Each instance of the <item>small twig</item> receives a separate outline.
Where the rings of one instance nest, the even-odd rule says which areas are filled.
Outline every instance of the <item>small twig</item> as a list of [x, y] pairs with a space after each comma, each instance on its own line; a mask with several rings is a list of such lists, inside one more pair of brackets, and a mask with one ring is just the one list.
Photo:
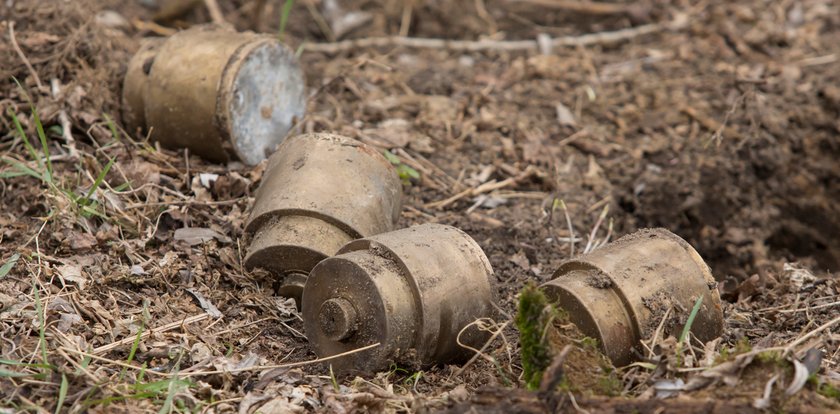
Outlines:
[[218, 24], [225, 24], [227, 23], [224, 18], [217, 0], [204, 0], [204, 3], [210, 15], [212, 22]]
[[839, 323], [840, 323], [840, 316], [839, 316], [822, 325], [806, 334], [785, 347], [783, 354], [786, 354], [790, 352], [796, 347], [801, 344], [805, 342], [812, 337], [825, 330]]
[[39, 90], [43, 90], [44, 87], [37, 73], [29, 61], [20, 47], [16, 39], [14, 29], [15, 21], [9, 21], [9, 31], [10, 41], [14, 50], [23, 62], [34, 79]]
[[527, 4], [573, 12], [597, 15], [624, 14], [628, 14], [632, 12], [632, 6], [618, 3], [608, 3], [592, 1], [545, 0], [508, 0], [509, 3], [527, 3]]
[[[70, 153], [70, 157], [73, 159], [79, 159], [78, 151], [75, 144], [75, 140], [71, 133], [72, 125], [65, 109], [62, 107], [59, 112], [59, 120], [62, 130], [62, 136]], [[54, 100], [58, 100], [61, 90], [60, 82], [56, 77], [51, 80], [51, 92]]]
[[574, 396], [571, 391], [570, 392], [569, 390], [568, 395], [573, 406], [577, 412], [584, 414], [589, 414], [589, 411], [586, 410], [581, 408], [576, 401], [575, 397]]
[[243, 372], [250, 371], [261, 371], [280, 368], [289, 368], [309, 365], [329, 361], [375, 348], [381, 345], [378, 341], [377, 343], [323, 358], [317, 358], [312, 360], [289, 363], [270, 365], [260, 365], [238, 369], [224, 370], [203, 371], [191, 372], [187, 374], [181, 373], [180, 377], [190, 377], [194, 376]]
[[[159, 333], [168, 331], [190, 324], [201, 321], [210, 317], [210, 315], [206, 313], [192, 316], [179, 321], [170, 323], [157, 328], [153, 328], [146, 330], [140, 334], [140, 339], [144, 339], [155, 333]], [[105, 353], [122, 346], [131, 344], [138, 338], [135, 336], [130, 336], [122, 340], [96, 348], [91, 352], [98, 355]]]
[[465, 197], [472, 197], [513, 185], [531, 176], [535, 173], [534, 169], [530, 167], [516, 177], [510, 177], [500, 182], [494, 181], [487, 182], [472, 188], [467, 189], [456, 194], [446, 199], [426, 204], [424, 208], [434, 208], [441, 209]]
[[608, 225], [608, 228], [607, 233], [604, 239], [598, 244], [593, 248], [593, 250], [598, 249], [604, 246], [609, 243], [609, 241], [612, 235], [614, 224], [613, 218], [610, 218]]
[[492, 35], [498, 31], [498, 26], [496, 22], [487, 10], [483, 0], [475, 0], [475, 5], [476, 11], [479, 17], [487, 23], [488, 27], [488, 33]]
[[674, 306], [669, 306], [661, 320], [651, 340], [650, 346], [647, 348], [650, 353], [649, 357], [651, 358], [654, 356], [652, 349], [655, 348], [656, 344], [663, 329], [665, 321], [667, 320]]
[[702, 126], [708, 130], [714, 132], [708, 142], [715, 142], [719, 145], [724, 138], [731, 139], [738, 139], [740, 135], [738, 131], [727, 125], [729, 119], [732, 113], [736, 110], [738, 105], [743, 101], [745, 94], [742, 94], [733, 104], [727, 113], [723, 122], [719, 122], [708, 116], [699, 112], [691, 106], [685, 106], [679, 110], [696, 121]]
[[461, 346], [474, 352], [475, 354], [463, 365], [456, 371], [452, 375], [450, 378], [458, 376], [462, 373], [479, 357], [490, 358], [483, 354], [484, 352], [491, 343], [499, 336], [509, 323], [509, 320], [500, 325], [496, 325], [497, 329], [479, 350], [464, 344], [459, 340], [465, 330], [474, 325], [479, 325], [485, 322], [483, 319], [479, 319], [464, 327], [458, 334], [455, 341]]
[[587, 243], [584, 249], [583, 254], [589, 253], [592, 249], [594, 240], [601, 225], [609, 210], [609, 205], [605, 205], [594, 226], [589, 235]]
[[578, 139], [578, 138], [586, 136], [588, 134], [588, 130], [586, 128], [582, 128], [569, 136], [563, 139], [557, 143], [557, 147], [561, 147], [571, 143]]
[[399, 32], [399, 36], [404, 37], [408, 35], [409, 33], [412, 15], [413, 7], [413, 0], [403, 0], [403, 8], [400, 27]]
[[573, 348], [572, 344], [567, 344], [552, 360], [549, 366], [545, 370], [540, 382], [540, 392], [547, 392], [552, 391], [560, 384], [564, 377], [563, 364], [568, 354]]
[[136, 18], [132, 19], [132, 24], [136, 30], [141, 31], [150, 31], [161, 36], [170, 36], [178, 32], [175, 29], [163, 26], [152, 21], [144, 21]]
[[[468, 52], [495, 51], [539, 51], [539, 41], [533, 40], [499, 41], [486, 39], [475, 41], [470, 41], [392, 36], [390, 37], [377, 37], [347, 40], [333, 43], [311, 43], [306, 45], [304, 52], [316, 52], [334, 54], [356, 49], [376, 47], [392, 47], [396, 46], [414, 48], [443, 49], [453, 51]], [[579, 36], [564, 36], [551, 39], [552, 48], [589, 46], [599, 44], [610, 44], [628, 40], [641, 36], [667, 30], [678, 31], [687, 27], [689, 19], [686, 15], [680, 15], [670, 22], [651, 24], [613, 31], [593, 33]]]
[[316, 6], [312, 0], [305, 0], [304, 4], [315, 22], [328, 41], [332, 42], [336, 40], [336, 36], [332, 30], [322, 14], [318, 10]]
[[567, 207], [564, 201], [560, 199], [560, 206], [563, 210], [565, 219], [568, 227], [569, 233], [570, 258], [574, 257], [575, 253], [575, 236], [574, 227], [571, 220]]
[[803, 59], [797, 62], [796, 64], [801, 67], [807, 67], [828, 64], [836, 62], [838, 59], [838, 55], [833, 53], [827, 55]]
[[245, 198], [240, 198], [227, 200], [211, 201], [185, 200], [178, 200], [163, 202], [146, 203], [132, 204], [125, 207], [124, 210], [154, 206], [184, 205], [202, 205], [209, 206], [234, 204], [244, 200]]
[[806, 307], [805, 308], [787, 309], [779, 310], [778, 313], [789, 313], [806, 312], [819, 309], [836, 306], [840, 305], [840, 301], [836, 301], [834, 302], [828, 303]]

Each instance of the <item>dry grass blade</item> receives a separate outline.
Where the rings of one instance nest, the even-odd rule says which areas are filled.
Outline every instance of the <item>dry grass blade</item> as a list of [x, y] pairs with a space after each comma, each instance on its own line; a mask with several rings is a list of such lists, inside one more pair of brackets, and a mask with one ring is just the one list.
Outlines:
[[[140, 336], [140, 340], [147, 338], [154, 333], [166, 332], [183, 326], [201, 321], [210, 318], [209, 314], [205, 313], [188, 317], [187, 317], [182, 320], [167, 324], [157, 328], [151, 328], [143, 332]], [[123, 346], [130, 345], [137, 340], [135, 337], [129, 337], [122, 340], [96, 348], [91, 352], [95, 355], [100, 355]]]

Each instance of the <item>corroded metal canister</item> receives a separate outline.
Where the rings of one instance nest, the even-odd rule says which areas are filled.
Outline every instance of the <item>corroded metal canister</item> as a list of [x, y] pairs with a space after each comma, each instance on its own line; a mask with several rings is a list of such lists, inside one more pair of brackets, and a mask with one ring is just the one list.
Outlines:
[[[368, 372], [386, 368], [392, 363], [420, 367], [457, 360], [470, 354], [457, 343], [458, 335], [466, 326], [480, 318], [495, 316], [491, 286], [492, 269], [483, 251], [473, 239], [459, 229], [439, 224], [425, 224], [350, 242], [336, 255], [321, 262], [312, 271], [304, 289], [302, 312], [305, 332], [316, 353], [323, 358], [378, 343], [377, 347], [335, 359], [330, 363], [339, 370]], [[477, 329], [467, 329], [461, 335], [460, 342], [479, 349], [487, 337]]]
[[223, 162], [236, 159], [252, 166], [269, 156], [290, 130], [294, 122], [304, 116], [306, 103], [304, 79], [293, 53], [271, 36], [237, 32], [206, 24], [180, 32], [167, 39], [145, 43], [129, 63], [123, 86], [124, 120], [130, 132], [135, 133], [138, 128], [151, 132], [151, 137], [169, 148], [189, 148], [191, 152], [212, 161]]
[[285, 278], [279, 293], [284, 296], [296, 298], [299, 305], [304, 283], [309, 272], [318, 262], [334, 254], [345, 244], [352, 240], [393, 230], [400, 213], [402, 184], [393, 166], [376, 150], [353, 139], [326, 133], [297, 135], [286, 139], [270, 159], [256, 196], [256, 200], [245, 229], [251, 236], [251, 242], [245, 260], [245, 266], [250, 269], [263, 268]]
[[122, 103], [123, 113], [123, 120], [126, 130], [133, 133], [145, 128], [146, 123], [145, 118], [145, 94], [143, 91], [146, 86], [145, 80], [160, 46], [165, 42], [160, 38], [147, 38], [142, 40], [141, 46], [129, 62], [123, 87]]
[[602, 350], [616, 365], [626, 365], [640, 355], [640, 340], [651, 338], [666, 314], [670, 316], [664, 326], [664, 335], [679, 336], [698, 298], [702, 298], [700, 307], [691, 327], [692, 335], [705, 342], [720, 336], [723, 330], [723, 318], [720, 300], [715, 281], [708, 267], [696, 251], [680, 237], [664, 229], [645, 229], [624, 237], [597, 250], [566, 262], [555, 272], [554, 279], [541, 286], [546, 295], [568, 313], [571, 319], [584, 334], [598, 340]]

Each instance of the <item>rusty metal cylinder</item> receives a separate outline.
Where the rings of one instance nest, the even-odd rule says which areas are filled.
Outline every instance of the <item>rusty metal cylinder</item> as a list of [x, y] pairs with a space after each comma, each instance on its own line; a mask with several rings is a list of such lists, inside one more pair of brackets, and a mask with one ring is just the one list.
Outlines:
[[251, 235], [251, 242], [245, 260], [247, 269], [263, 268], [285, 279], [279, 293], [284, 296], [296, 298], [299, 305], [307, 274], [320, 261], [335, 254], [342, 246], [354, 239], [392, 231], [400, 215], [402, 185], [398, 175], [388, 160], [374, 149], [353, 139], [329, 133], [295, 135], [285, 140], [270, 159], [255, 200], [245, 231]]
[[698, 298], [702, 298], [700, 307], [691, 327], [691, 333], [704, 343], [722, 335], [724, 323], [719, 293], [709, 268], [697, 252], [682, 238], [664, 229], [645, 229], [624, 237], [597, 250], [566, 262], [555, 272], [554, 279], [540, 286], [546, 295], [568, 313], [572, 322], [576, 324], [584, 334], [598, 340], [602, 350], [616, 365], [626, 365], [641, 355], [640, 340], [651, 338], [664, 319], [664, 335], [680, 335]]
[[170, 148], [189, 148], [190, 152], [215, 162], [238, 160], [253, 166], [268, 157], [291, 129], [295, 121], [304, 115], [306, 103], [304, 79], [293, 52], [271, 36], [237, 32], [211, 25], [196, 27], [177, 33], [165, 40], [147, 41], [130, 61], [123, 84], [124, 120], [130, 132], [149, 131], [151, 138]]
[[456, 341], [460, 332], [460, 342], [479, 349], [487, 339], [485, 333], [473, 327], [464, 329], [478, 318], [494, 317], [493, 296], [491, 286], [492, 268], [483, 251], [473, 239], [459, 229], [439, 224], [425, 224], [350, 242], [334, 256], [319, 263], [312, 271], [304, 289], [302, 310], [305, 332], [316, 353], [321, 357], [331, 356], [378, 343], [377, 347], [338, 358], [330, 363], [340, 371], [370, 372], [388, 367], [390, 363], [418, 367], [453, 361], [471, 355]]

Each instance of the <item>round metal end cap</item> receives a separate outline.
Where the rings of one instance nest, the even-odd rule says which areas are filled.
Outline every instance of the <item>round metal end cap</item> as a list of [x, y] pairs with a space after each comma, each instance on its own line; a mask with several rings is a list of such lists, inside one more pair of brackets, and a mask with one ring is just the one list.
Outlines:
[[320, 330], [326, 337], [334, 341], [340, 341], [350, 337], [355, 332], [358, 319], [356, 310], [352, 303], [345, 299], [340, 297], [327, 300], [321, 305], [318, 320]]

